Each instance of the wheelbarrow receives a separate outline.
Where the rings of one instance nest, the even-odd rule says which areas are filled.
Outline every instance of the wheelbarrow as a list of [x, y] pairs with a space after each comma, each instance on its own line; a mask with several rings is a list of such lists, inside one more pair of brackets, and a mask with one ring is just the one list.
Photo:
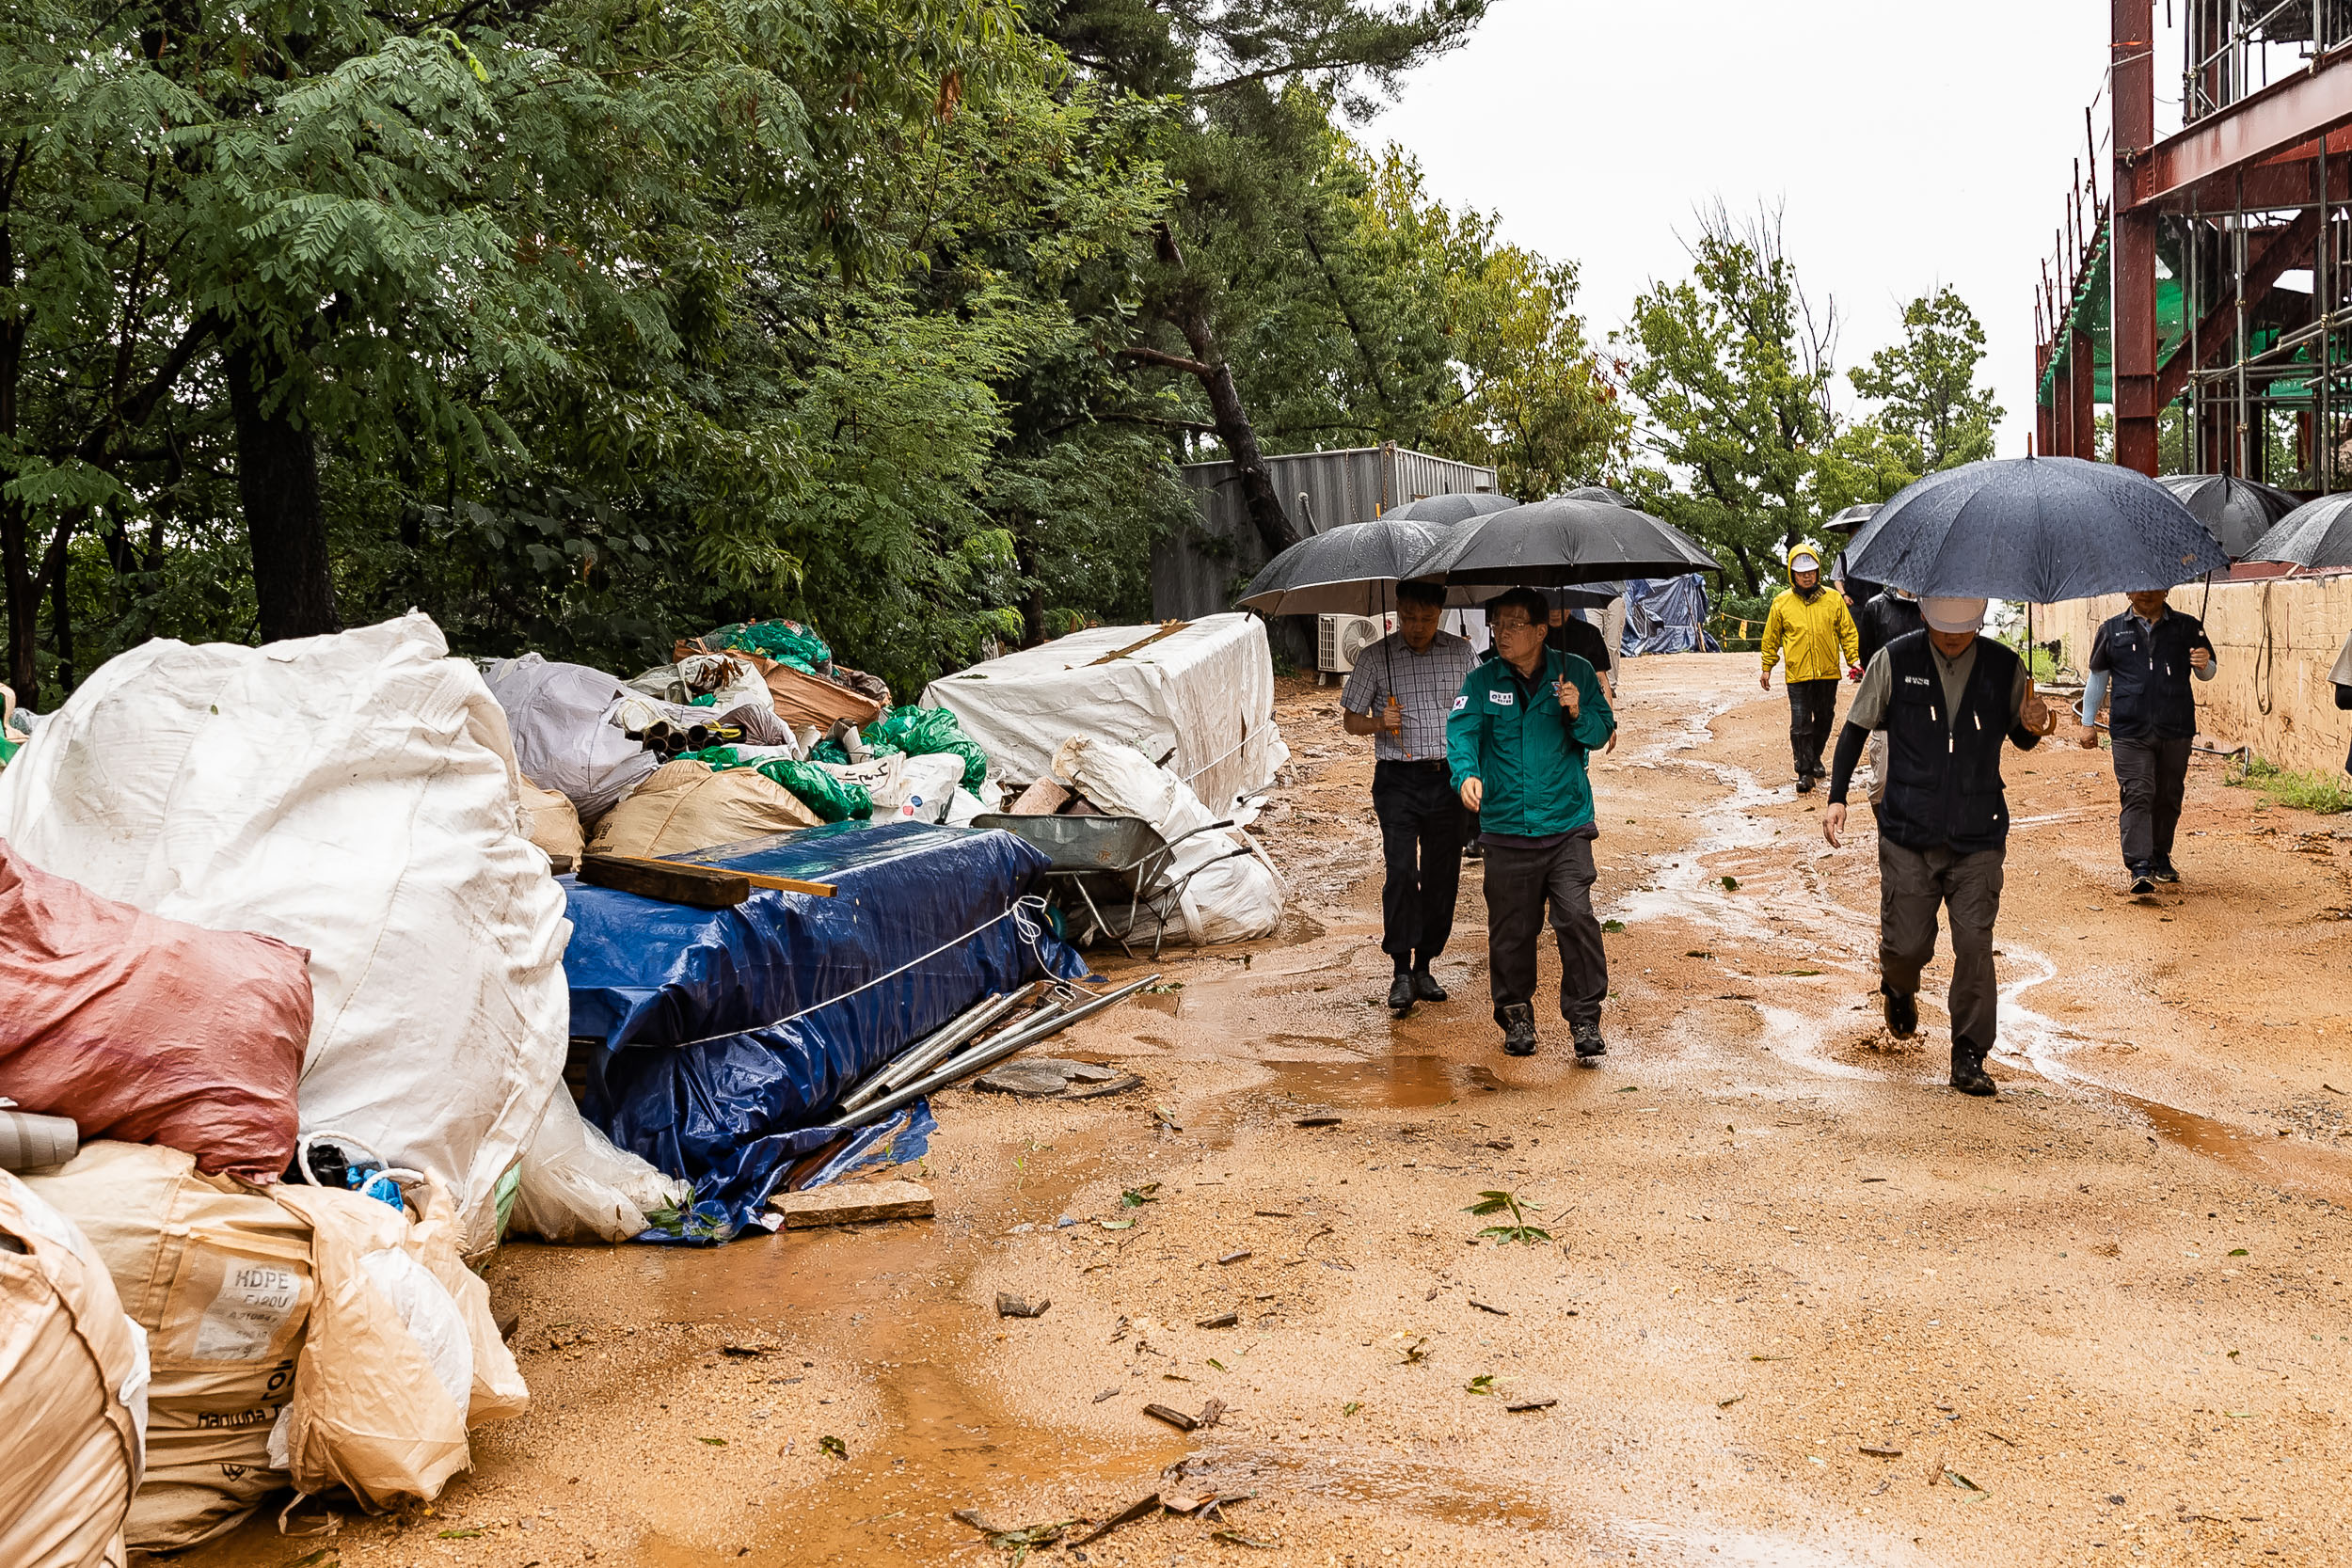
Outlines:
[[[1142, 911], [1152, 911], [1157, 924], [1152, 952], [1157, 958], [1170, 913], [1188, 883], [1210, 864], [1251, 852], [1241, 847], [1205, 862], [1178, 877], [1172, 873], [1177, 847], [1194, 835], [1232, 828], [1232, 819], [1216, 821], [1167, 839], [1149, 820], [1128, 816], [1061, 816], [983, 814], [971, 820], [973, 829], [1006, 831], [1047, 855], [1050, 863], [1043, 876], [1060, 891], [1074, 891], [1089, 913], [1093, 927], [1114, 938], [1131, 958], [1136, 955], [1128, 941]], [[1124, 925], [1114, 929], [1096, 899], [1112, 905], [1122, 895], [1130, 904]]]

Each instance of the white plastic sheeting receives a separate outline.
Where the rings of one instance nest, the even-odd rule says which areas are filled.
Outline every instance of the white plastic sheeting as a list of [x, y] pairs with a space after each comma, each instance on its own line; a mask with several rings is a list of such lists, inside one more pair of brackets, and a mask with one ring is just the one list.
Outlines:
[[565, 1063], [569, 998], [560, 961], [570, 929], [545, 855], [517, 832], [518, 777], [505, 714], [471, 663], [452, 658], [433, 621], [417, 612], [370, 628], [256, 647], [151, 641], [101, 666], [0, 777], [0, 834], [35, 863], [136, 908], [213, 929], [258, 931], [308, 950], [315, 1012], [299, 1092], [303, 1131], [341, 1129], [392, 1163], [427, 1172], [453, 1195], [469, 1255], [495, 1242], [494, 1188], [532, 1141]]
[[[1180, 844], [1165, 879], [1171, 883], [1192, 874], [1167, 922], [1172, 931], [1178, 924], [1194, 945], [1225, 943], [1271, 935], [1278, 927], [1286, 892], [1280, 878], [1248, 834], [1238, 825], [1223, 831], [1195, 832]], [[1168, 841], [1219, 820], [1171, 769], [1156, 768], [1134, 748], [1073, 736], [1054, 754], [1054, 776], [1073, 785], [1105, 815], [1136, 816], [1151, 822]], [[1144, 926], [1127, 938], [1151, 937], [1152, 929]], [[1138, 911], [1139, 924], [1151, 917]]]
[[1153, 626], [1091, 628], [972, 667], [931, 684], [920, 700], [954, 711], [966, 736], [989, 753], [993, 775], [1025, 783], [1048, 776], [1055, 750], [1074, 734], [1120, 743], [1167, 766], [1221, 817], [1234, 798], [1264, 789], [1289, 753], [1273, 721], [1273, 673], [1263, 623], [1250, 614], [1232, 613], [1200, 619], [1164, 637]]
[[691, 1183], [669, 1177], [635, 1154], [617, 1148], [602, 1131], [580, 1116], [568, 1092], [558, 1088], [527, 1154], [509, 1227], [556, 1242], [625, 1241], [647, 1228], [647, 1213], [667, 1207], [683, 1207], [691, 1196]]

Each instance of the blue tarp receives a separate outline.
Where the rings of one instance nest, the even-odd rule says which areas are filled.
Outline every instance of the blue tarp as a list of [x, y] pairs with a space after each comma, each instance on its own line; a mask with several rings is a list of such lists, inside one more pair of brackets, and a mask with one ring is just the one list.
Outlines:
[[[905, 1046], [979, 999], [1045, 974], [1073, 979], [1088, 973], [1084, 960], [1041, 920], [1007, 917], [1037, 881], [1047, 858], [1011, 835], [902, 822], [875, 826], [848, 822], [675, 858], [835, 885], [833, 898], [765, 889], [734, 910], [698, 910], [565, 879], [574, 933], [566, 957], [573, 1036], [604, 1045], [583, 1110], [622, 1147], [694, 1183], [693, 1239], [718, 1239], [749, 1221], [795, 1160], [830, 1141], [820, 1120], [840, 1095]], [[898, 1129], [898, 1153], [914, 1152], [929, 1126], [927, 1114]]]
[[1708, 605], [1702, 579], [1697, 573], [1665, 578], [1629, 580], [1625, 585], [1625, 620], [1620, 651], [1625, 656], [1720, 650], [1720, 644], [1704, 629]]

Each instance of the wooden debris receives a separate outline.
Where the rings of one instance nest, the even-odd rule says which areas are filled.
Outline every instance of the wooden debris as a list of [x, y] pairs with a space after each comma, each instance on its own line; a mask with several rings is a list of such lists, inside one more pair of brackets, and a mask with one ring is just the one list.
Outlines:
[[1228, 1311], [1197, 1321], [1196, 1327], [1203, 1329], [1220, 1329], [1237, 1327], [1239, 1319], [1238, 1311], [1233, 1310]]
[[1034, 1319], [1042, 1316], [1051, 1305], [1050, 1299], [1042, 1298], [1032, 1304], [1025, 1298], [1009, 1292], [999, 1291], [995, 1299], [996, 1311], [1000, 1318]]
[[1197, 1419], [1202, 1428], [1213, 1428], [1218, 1425], [1227, 1408], [1225, 1402], [1216, 1397], [1211, 1397], [1204, 1404]]
[[1123, 1526], [1150, 1516], [1157, 1512], [1162, 1504], [1160, 1495], [1155, 1492], [1131, 1504], [1084, 1536], [1071, 1543], [1073, 1547], [1089, 1544]]
[[1054, 816], [1070, 800], [1073, 791], [1050, 777], [1037, 781], [1030, 785], [1008, 807], [1008, 816]]
[[1226, 1266], [1249, 1259], [1253, 1254], [1249, 1249], [1240, 1249], [1222, 1256], [1215, 1260], [1221, 1266]]
[[1200, 1422], [1196, 1417], [1166, 1405], [1154, 1402], [1144, 1406], [1143, 1414], [1170, 1425], [1184, 1433], [1190, 1433], [1199, 1429]]
[[1542, 1398], [1519, 1401], [1506, 1403], [1504, 1407], [1507, 1413], [1524, 1413], [1536, 1412], [1554, 1407], [1558, 1402], [1557, 1398]]
[[1505, 1316], [1511, 1315], [1508, 1310], [1477, 1298], [1468, 1298], [1468, 1305], [1474, 1308], [1495, 1315]]
[[747, 901], [752, 886], [744, 876], [710, 867], [591, 854], [583, 858], [579, 874], [581, 881], [668, 903], [707, 909], [727, 909]]
[[1892, 1459], [1902, 1457], [1904, 1450], [1899, 1448], [1878, 1445], [1866, 1444], [1857, 1446], [1857, 1451], [1867, 1456]]
[[1333, 1114], [1319, 1114], [1295, 1118], [1294, 1125], [1300, 1128], [1320, 1128], [1343, 1125], [1343, 1117]]
[[783, 1215], [786, 1228], [803, 1228], [891, 1219], [931, 1217], [935, 1210], [930, 1190], [911, 1181], [891, 1181], [833, 1185], [805, 1192], [783, 1194], [771, 1199], [769, 1208]]

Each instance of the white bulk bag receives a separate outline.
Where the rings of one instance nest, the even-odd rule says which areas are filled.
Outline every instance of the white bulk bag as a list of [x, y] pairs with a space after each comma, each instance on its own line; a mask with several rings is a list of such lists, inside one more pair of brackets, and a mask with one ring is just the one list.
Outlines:
[[[1053, 757], [1054, 776], [1075, 787], [1104, 815], [1137, 816], [1152, 823], [1168, 841], [1183, 836], [1165, 879], [1173, 882], [1194, 873], [1170, 915], [1171, 926], [1180, 919], [1189, 941], [1198, 945], [1219, 944], [1271, 935], [1279, 924], [1286, 890], [1270, 863], [1242, 828], [1193, 832], [1217, 820], [1189, 787], [1170, 770], [1156, 767], [1131, 747], [1074, 735], [1059, 745]], [[1152, 934], [1147, 926], [1128, 937]]]
[[453, 1195], [469, 1255], [495, 1243], [494, 1188], [523, 1154], [558, 1084], [567, 1049], [568, 994], [560, 961], [570, 927], [546, 857], [517, 832], [518, 778], [506, 715], [470, 662], [452, 658], [434, 622], [416, 612], [369, 628], [255, 647], [152, 641], [103, 664], [0, 777], [0, 835], [35, 863], [137, 908], [214, 929], [260, 931], [309, 951], [315, 1013], [298, 1096], [304, 1132], [342, 1132], [389, 1162], [426, 1172]]
[[[628, 737], [616, 717], [626, 703], [644, 703], [612, 675], [582, 665], [547, 662], [539, 654], [533, 653], [490, 664], [485, 673], [489, 690], [507, 716], [519, 768], [544, 788], [560, 792], [572, 801], [583, 827], [590, 827], [660, 764], [660, 758]], [[638, 729], [663, 711], [650, 711], [627, 727]]]

